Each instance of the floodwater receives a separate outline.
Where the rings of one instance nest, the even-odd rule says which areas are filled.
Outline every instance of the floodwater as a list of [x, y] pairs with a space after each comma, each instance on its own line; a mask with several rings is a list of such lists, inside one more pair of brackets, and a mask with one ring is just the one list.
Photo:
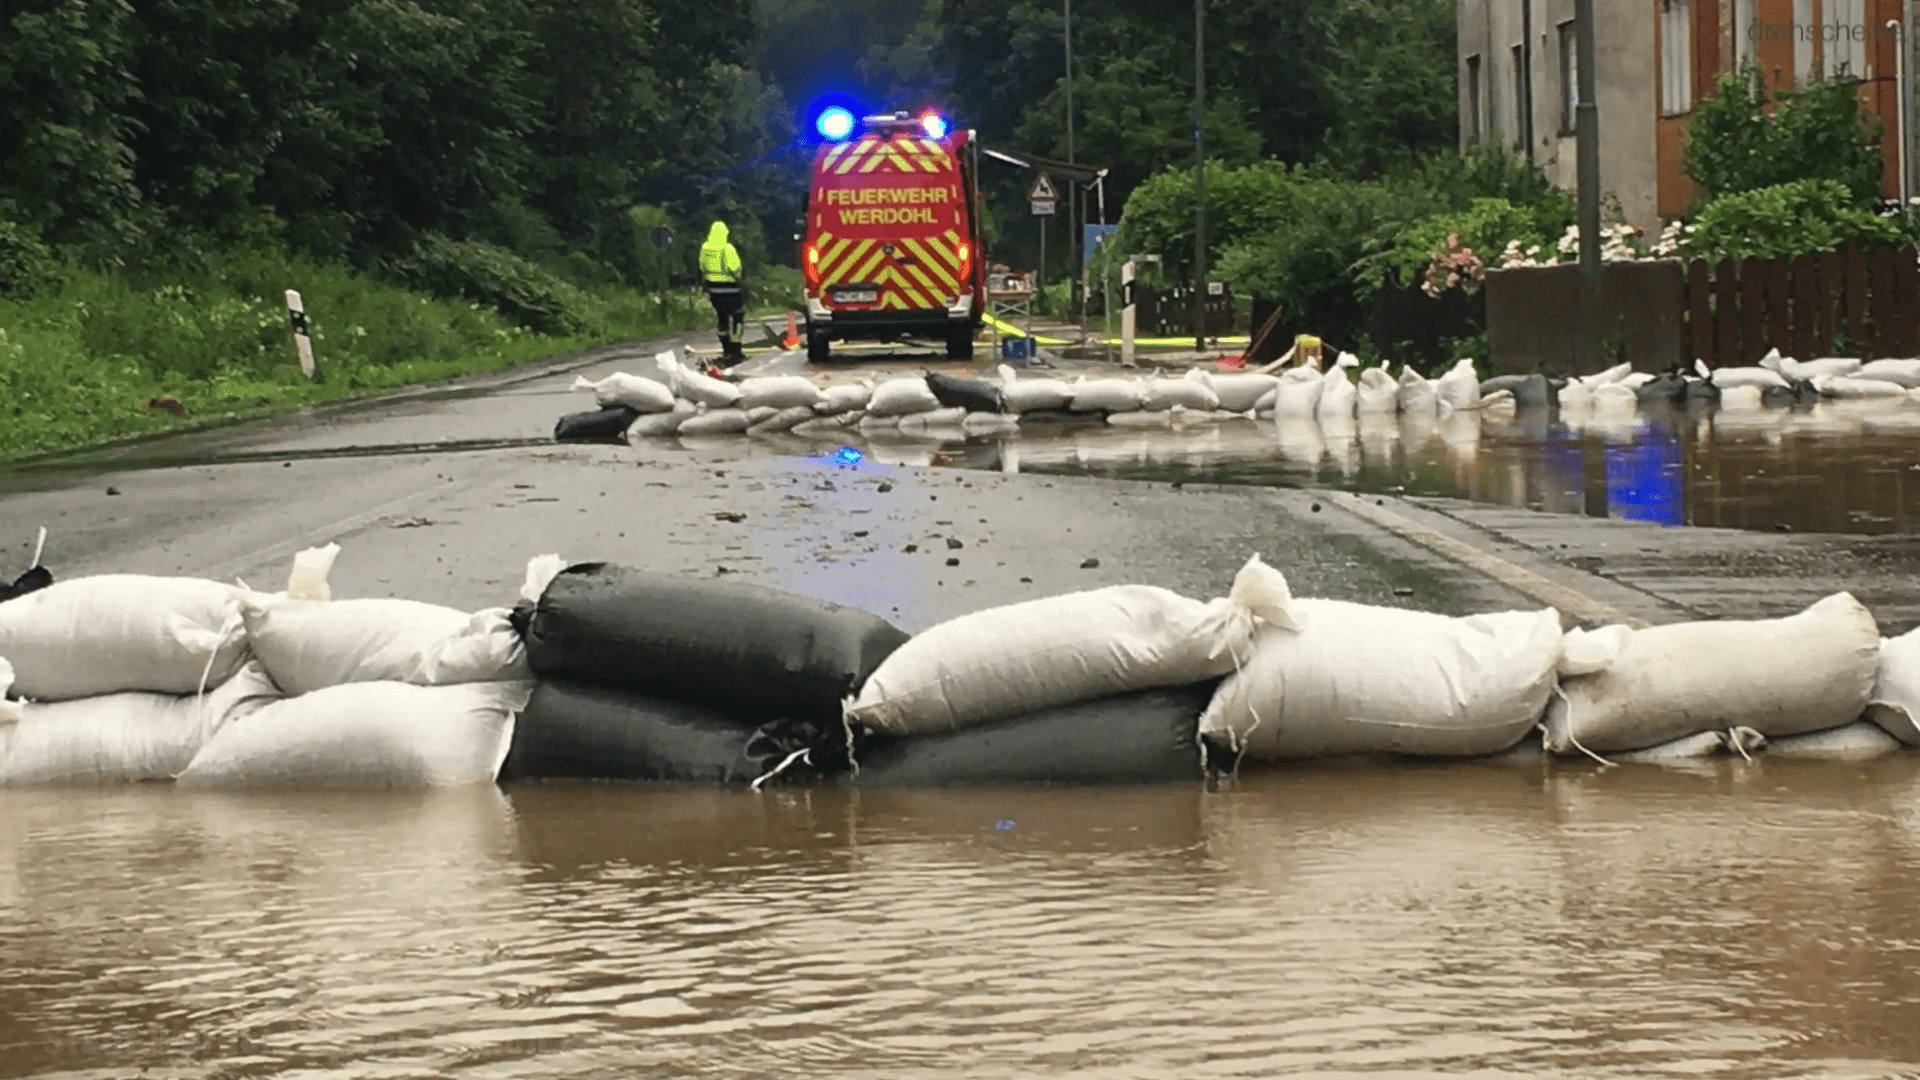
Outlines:
[[1251, 775], [1230, 786], [1035, 792], [680, 792], [614, 785], [242, 796], [148, 788], [0, 792], [0, 1077], [24, 1077], [865, 1077], [1547, 1076], [1870, 1077], [1920, 1072], [1920, 763], [1903, 756], [1868, 763], [1726, 762], [1691, 767], [1333, 766]]
[[1122, 478], [1342, 488], [1366, 492], [1439, 496], [1554, 512], [1679, 525], [1860, 534], [1920, 533], [1920, 407], [1901, 398], [1898, 404], [1831, 401], [1797, 409], [1625, 411], [1621, 414], [1568, 416], [1538, 409], [1499, 419], [1461, 412], [1441, 421], [1366, 417], [1336, 430], [1302, 419], [1147, 429], [1087, 425], [1023, 429], [1015, 436], [938, 449], [938, 443], [895, 441], [873, 447], [882, 460], [968, 465], [1011, 472], [1082, 473]]

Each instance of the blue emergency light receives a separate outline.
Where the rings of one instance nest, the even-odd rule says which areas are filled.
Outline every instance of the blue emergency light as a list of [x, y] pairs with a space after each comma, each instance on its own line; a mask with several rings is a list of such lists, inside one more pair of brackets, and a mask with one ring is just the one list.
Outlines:
[[816, 129], [822, 137], [830, 141], [839, 141], [845, 139], [852, 133], [855, 121], [851, 111], [839, 106], [831, 106], [820, 113], [816, 120]]
[[935, 140], [943, 139], [948, 131], [948, 125], [945, 118], [936, 113], [930, 111], [922, 115], [921, 124], [928, 137]]

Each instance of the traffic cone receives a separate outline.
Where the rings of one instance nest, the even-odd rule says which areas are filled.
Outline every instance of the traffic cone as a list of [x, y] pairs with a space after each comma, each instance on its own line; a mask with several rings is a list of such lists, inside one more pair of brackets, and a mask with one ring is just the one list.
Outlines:
[[788, 325], [786, 333], [783, 339], [783, 349], [790, 351], [798, 348], [801, 342], [797, 324], [797, 316], [795, 312], [788, 311]]

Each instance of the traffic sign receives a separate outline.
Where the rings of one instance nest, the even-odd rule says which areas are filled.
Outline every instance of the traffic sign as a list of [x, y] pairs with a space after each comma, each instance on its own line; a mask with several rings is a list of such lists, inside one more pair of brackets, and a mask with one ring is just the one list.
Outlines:
[[1049, 174], [1045, 172], [1038, 172], [1028, 192], [1029, 201], [1051, 203], [1058, 200], [1058, 192]]
[[1035, 199], [1031, 201], [1032, 215], [1045, 216], [1054, 215], [1056, 211], [1056, 201], [1052, 199]]

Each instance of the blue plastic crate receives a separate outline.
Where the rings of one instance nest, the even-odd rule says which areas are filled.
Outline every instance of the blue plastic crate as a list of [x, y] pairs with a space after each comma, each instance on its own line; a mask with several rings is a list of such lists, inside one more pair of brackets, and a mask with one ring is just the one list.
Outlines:
[[1030, 337], [1012, 337], [1001, 340], [1001, 354], [1003, 359], [1017, 366], [1023, 366], [1024, 361], [1032, 359], [1035, 355], [1035, 340]]

